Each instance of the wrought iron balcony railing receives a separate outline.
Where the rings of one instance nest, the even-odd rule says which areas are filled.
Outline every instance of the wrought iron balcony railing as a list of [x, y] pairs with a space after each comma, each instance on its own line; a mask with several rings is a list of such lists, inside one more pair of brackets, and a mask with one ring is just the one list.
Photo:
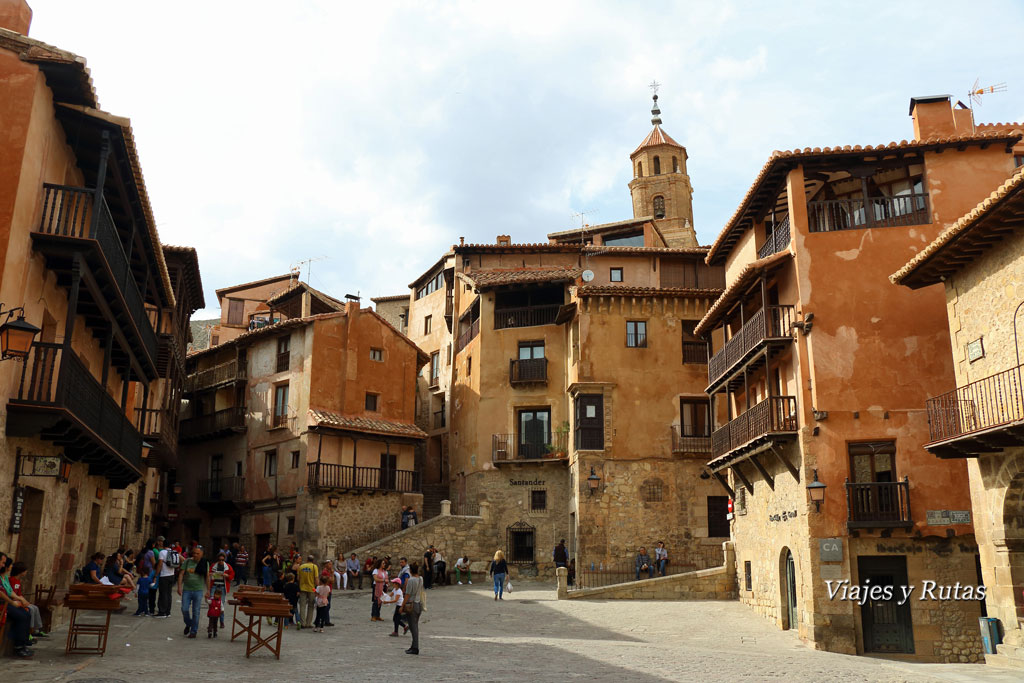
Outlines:
[[975, 381], [927, 401], [927, 409], [931, 442], [935, 443], [999, 429], [1024, 421], [1024, 364]]
[[538, 358], [536, 359], [514, 359], [510, 360], [509, 374], [509, 380], [510, 384], [542, 383], [547, 383], [547, 366], [548, 362], [546, 358]]
[[758, 250], [758, 258], [762, 259], [782, 251], [790, 244], [791, 234], [789, 216], [787, 215], [778, 225], [774, 226], [772, 233], [768, 236], [766, 240]]
[[568, 433], [559, 431], [548, 434], [527, 435], [521, 434], [492, 434], [492, 460], [498, 462], [520, 460], [536, 460], [563, 456], [567, 453]]
[[711, 453], [712, 449], [711, 444], [711, 435], [707, 432], [700, 433], [700, 430], [689, 429], [685, 429], [678, 425], [671, 425], [672, 448], [672, 452], [679, 454], [687, 453], [700, 454], [706, 454]]

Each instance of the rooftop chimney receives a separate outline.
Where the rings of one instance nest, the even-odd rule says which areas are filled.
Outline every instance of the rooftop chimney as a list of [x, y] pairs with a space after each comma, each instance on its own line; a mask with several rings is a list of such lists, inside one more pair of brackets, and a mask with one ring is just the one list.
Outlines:
[[0, 27], [10, 30], [23, 35], [28, 35], [32, 17], [32, 11], [26, 0], [0, 0]]
[[511, 243], [511, 237], [508, 235], [498, 235], [496, 243], [500, 246], [509, 246]]
[[460, 236], [460, 245], [464, 245], [465, 243], [465, 238], [464, 236]]
[[956, 135], [958, 131], [954, 117], [950, 95], [940, 95], [936, 96], [916, 97], [910, 99], [910, 115], [913, 119], [914, 135], [915, 140], [926, 140], [933, 137], [944, 137]]

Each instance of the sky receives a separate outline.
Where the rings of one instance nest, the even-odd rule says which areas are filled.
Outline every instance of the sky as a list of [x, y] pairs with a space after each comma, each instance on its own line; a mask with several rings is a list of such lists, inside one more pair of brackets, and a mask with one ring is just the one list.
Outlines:
[[215, 289], [288, 272], [305, 260], [301, 277], [335, 297], [399, 295], [457, 241], [492, 243], [502, 233], [519, 242], [544, 242], [549, 232], [631, 218], [629, 155], [650, 131], [650, 82], [658, 80], [663, 129], [687, 148], [698, 240], [711, 244], [774, 149], [883, 143], [912, 137], [909, 97], [949, 93], [964, 100], [972, 84], [1007, 83], [1008, 91], [988, 96], [975, 109], [976, 121], [1024, 121], [1024, 69], [1019, 38], [1024, 32], [1024, 2], [643, 2], [340, 2], [334, 0], [155, 2], [108, 0], [34, 0], [31, 36], [87, 58], [102, 109], [131, 119], [162, 242], [197, 247], [207, 306], [194, 320], [219, 316]]

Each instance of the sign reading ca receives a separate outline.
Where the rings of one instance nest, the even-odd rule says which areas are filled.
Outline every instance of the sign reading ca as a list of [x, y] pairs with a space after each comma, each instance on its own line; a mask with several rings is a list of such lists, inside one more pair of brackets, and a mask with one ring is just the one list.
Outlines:
[[828, 539], [819, 539], [819, 557], [820, 561], [842, 561], [843, 557], [843, 546], [842, 539], [838, 538], [830, 538]]

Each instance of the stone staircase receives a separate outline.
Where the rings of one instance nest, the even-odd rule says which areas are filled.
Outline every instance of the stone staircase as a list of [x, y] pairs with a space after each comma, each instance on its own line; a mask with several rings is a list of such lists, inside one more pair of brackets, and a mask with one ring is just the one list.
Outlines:
[[423, 500], [422, 509], [419, 514], [419, 518], [421, 522], [441, 515], [441, 501], [449, 498], [449, 486], [446, 484], [427, 484], [423, 486]]

